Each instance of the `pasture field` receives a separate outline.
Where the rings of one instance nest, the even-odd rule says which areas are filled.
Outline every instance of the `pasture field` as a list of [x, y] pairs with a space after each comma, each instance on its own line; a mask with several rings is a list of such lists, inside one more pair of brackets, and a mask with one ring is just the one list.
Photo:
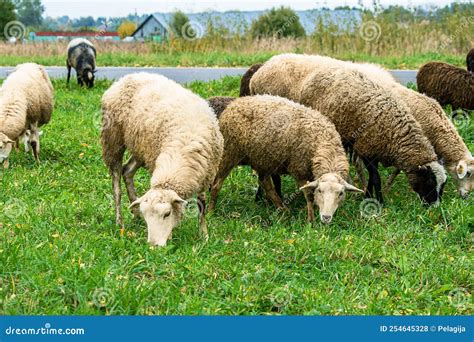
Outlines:
[[[223, 48], [219, 46], [219, 42], [203, 42], [195, 48], [187, 47], [184, 41], [183, 46], [161, 46], [149, 43], [124, 43], [93, 42], [97, 48], [97, 66], [105, 66], [155, 67], [159, 66], [176, 67], [243, 67], [265, 62], [274, 55], [286, 52], [293, 53], [318, 53], [344, 60], [375, 63], [379, 64], [389, 69], [417, 69], [429, 61], [442, 61], [465, 68], [465, 56], [468, 50], [460, 52], [448, 51], [435, 52], [418, 50], [409, 52], [401, 48], [396, 51], [375, 53], [374, 51], [361, 49], [354, 51], [347, 49], [342, 49], [335, 51], [328, 51], [316, 49], [309, 44], [300, 46], [292, 40], [278, 40], [274, 43], [265, 41], [259, 44], [252, 42], [241, 42], [231, 48]], [[65, 66], [67, 44], [63, 42], [57, 43], [45, 43], [13, 45], [0, 42], [0, 66], [10, 66], [28, 62], [33, 62], [47, 66]], [[196, 42], [187, 42], [191, 44], [199, 44]]]
[[[235, 169], [224, 184], [215, 212], [208, 216], [210, 240], [206, 243], [199, 239], [196, 207], [192, 201], [181, 224], [165, 248], [152, 248], [146, 242], [146, 227], [144, 221], [132, 219], [124, 194], [125, 233], [121, 233], [115, 224], [110, 178], [101, 158], [100, 135], [100, 98], [111, 82], [99, 80], [93, 90], [81, 89], [74, 83], [69, 90], [63, 80], [54, 80], [56, 104], [51, 123], [43, 129], [41, 163], [35, 166], [32, 156], [24, 153], [12, 153], [9, 169], [0, 171], [0, 266], [0, 314], [83, 315], [150, 314], [224, 314], [264, 315], [281, 314], [318, 315], [377, 314], [462, 315], [473, 314], [472, 291], [474, 206], [471, 198], [463, 202], [457, 195], [452, 182], [448, 183], [442, 204], [439, 208], [425, 208], [410, 189], [404, 176], [399, 176], [382, 209], [364, 200], [361, 195], [350, 195], [339, 209], [330, 225], [324, 226], [318, 221], [312, 226], [306, 223], [305, 201], [290, 178], [284, 178], [283, 188], [292, 213], [278, 213], [270, 203], [254, 203], [256, 178], [246, 166]], [[239, 78], [225, 78], [211, 83], [195, 82], [188, 86], [203, 97], [238, 94]], [[474, 146], [474, 123], [466, 120], [459, 123], [460, 131], [472, 150]], [[147, 189], [150, 180], [145, 170], [141, 170], [136, 177], [139, 194]], [[385, 179], [390, 170], [381, 170]]]

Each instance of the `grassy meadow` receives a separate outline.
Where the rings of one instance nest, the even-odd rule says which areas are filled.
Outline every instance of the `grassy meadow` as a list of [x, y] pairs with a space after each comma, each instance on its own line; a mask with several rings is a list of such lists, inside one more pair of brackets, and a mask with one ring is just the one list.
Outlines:
[[[236, 168], [225, 182], [215, 212], [207, 216], [210, 238], [207, 244], [199, 239], [196, 206], [191, 202], [184, 219], [165, 248], [152, 248], [146, 242], [146, 225], [142, 220], [133, 220], [124, 194], [125, 233], [115, 225], [110, 177], [102, 161], [99, 140], [101, 115], [100, 98], [111, 82], [99, 80], [93, 90], [83, 89], [74, 84], [68, 90], [64, 80], [54, 80], [56, 103], [52, 121], [43, 130], [41, 145], [41, 163], [36, 165], [30, 154], [12, 152], [9, 169], [0, 171], [0, 314], [96, 315], [137, 314], [144, 315], [159, 314], [262, 315], [285, 314], [314, 315], [381, 314], [460, 315], [473, 314], [472, 290], [474, 206], [471, 198], [464, 201], [457, 196], [452, 182], [448, 183], [442, 204], [439, 208], [425, 208], [410, 189], [404, 176], [398, 177], [383, 209], [365, 200], [359, 195], [349, 195], [329, 225], [307, 224], [305, 202], [291, 178], [284, 178], [283, 189], [292, 213], [278, 213], [268, 202], [254, 203], [257, 179], [247, 167]], [[238, 94], [239, 78], [227, 77], [220, 81], [191, 83], [189, 87], [203, 97]], [[474, 126], [471, 120], [457, 123], [472, 151], [474, 147]], [[136, 176], [137, 189], [141, 194], [148, 188], [149, 175], [142, 169]], [[390, 170], [381, 170], [385, 179]]]

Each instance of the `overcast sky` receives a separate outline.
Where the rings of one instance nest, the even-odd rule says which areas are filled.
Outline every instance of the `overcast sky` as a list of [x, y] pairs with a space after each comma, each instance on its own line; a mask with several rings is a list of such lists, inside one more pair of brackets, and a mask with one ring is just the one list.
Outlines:
[[[171, 12], [177, 9], [187, 12], [200, 12], [208, 10], [226, 11], [229, 10], [260, 10], [282, 5], [290, 6], [294, 9], [299, 10], [311, 9], [321, 7], [333, 7], [346, 5], [353, 6], [357, 6], [358, 0], [336, 0], [316, 1], [282, 0], [227, 0], [215, 1], [203, 0], [187, 1], [179, 0], [175, 1], [159, 0], [138, 0], [134, 1], [116, 0], [42, 0], [46, 8], [45, 15], [55, 17], [65, 15], [71, 17], [90, 16], [97, 17], [102, 16], [109, 17], [124, 16], [130, 13], [137, 11], [139, 15], [157, 12]], [[442, 6], [454, 2], [451, 0], [381, 0], [382, 5], [398, 4], [407, 6], [428, 4]], [[363, 0], [364, 6], [371, 6], [372, 0]]]

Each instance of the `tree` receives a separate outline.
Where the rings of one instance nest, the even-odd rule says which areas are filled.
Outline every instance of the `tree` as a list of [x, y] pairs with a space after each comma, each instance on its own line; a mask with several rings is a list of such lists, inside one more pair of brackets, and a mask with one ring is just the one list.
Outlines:
[[188, 37], [192, 35], [192, 31], [189, 35], [188, 30], [193, 28], [188, 28], [189, 24], [189, 17], [184, 13], [180, 11], [176, 11], [173, 15], [171, 19], [170, 26], [174, 34], [179, 37], [183, 37], [183, 35], [184, 35]]
[[15, 0], [15, 4], [17, 11], [18, 20], [22, 22], [24, 25], [31, 26], [37, 26], [41, 25], [42, 21], [42, 15], [45, 9], [40, 0]]
[[253, 21], [250, 30], [252, 37], [256, 38], [267, 37], [272, 37], [274, 36], [278, 38], [285, 37], [301, 37], [305, 35], [305, 31], [296, 12], [290, 8], [281, 6], [280, 8], [273, 8], [268, 12], [261, 15], [257, 20]]
[[124, 38], [132, 35], [135, 31], [137, 27], [135, 23], [129, 21], [125, 21], [121, 23], [122, 24], [118, 27], [117, 31], [121, 39], [125, 39]]
[[4, 29], [5, 27], [8, 23], [16, 20], [15, 7], [13, 3], [9, 0], [1, 0], [0, 3], [0, 37], [1, 39], [5, 39], [4, 33]]

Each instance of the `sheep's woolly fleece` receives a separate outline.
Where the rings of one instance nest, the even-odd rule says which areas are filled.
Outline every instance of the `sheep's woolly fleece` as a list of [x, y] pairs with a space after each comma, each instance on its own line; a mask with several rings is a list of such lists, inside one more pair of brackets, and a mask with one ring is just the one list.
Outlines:
[[417, 75], [417, 83], [419, 91], [437, 100], [442, 105], [451, 104], [454, 109], [461, 109], [474, 110], [474, 73], [465, 70], [449, 64], [440, 62], [429, 62], [421, 67]]
[[225, 145], [224, 154], [219, 172], [225, 171], [242, 161], [246, 164], [250, 165], [261, 175], [281, 174], [288, 173], [300, 181], [317, 179], [325, 173], [337, 173], [343, 180], [347, 180], [349, 165], [339, 135], [331, 122], [316, 111], [284, 98], [266, 95], [237, 98], [231, 102], [221, 116], [219, 122], [222, 133], [225, 138]]
[[388, 71], [379, 66], [372, 64], [364, 64], [345, 62], [322, 56], [314, 56], [315, 59], [319, 59], [323, 63], [340, 63], [341, 67], [345, 67], [362, 72], [366, 76], [373, 82], [383, 87], [391, 92], [396, 97], [404, 102], [410, 113], [420, 125], [425, 135], [433, 146], [438, 157], [444, 160], [447, 166], [455, 165], [461, 160], [470, 156], [471, 154], [462, 138], [457, 131], [453, 124], [437, 101], [425, 95], [419, 93], [404, 86], [397, 82]]
[[395, 166], [403, 171], [414, 172], [420, 166], [436, 161], [437, 157], [432, 146], [424, 135], [420, 127], [403, 102], [399, 101], [387, 90], [372, 82], [360, 72], [343, 68], [336, 64], [321, 65], [319, 60], [306, 55], [284, 54], [272, 58], [261, 67], [253, 76], [250, 83], [251, 93], [272, 94], [286, 97], [318, 110], [333, 121], [344, 142], [353, 144], [354, 150], [364, 157], [377, 159], [387, 166]]
[[106, 91], [102, 99], [103, 115], [103, 130], [101, 136], [102, 143], [105, 147], [103, 155], [104, 161], [109, 167], [121, 161], [124, 147], [152, 173], [151, 188], [173, 189], [183, 200], [189, 198], [198, 191], [206, 190], [216, 175], [223, 149], [223, 140], [216, 117], [206, 101], [173, 81], [162, 76], [145, 73], [127, 75], [115, 83]]
[[28, 129], [29, 124], [38, 123], [38, 126], [42, 126], [50, 121], [54, 105], [52, 84], [44, 68], [34, 63], [26, 63], [17, 66], [12, 74], [9, 75], [0, 89], [0, 131], [7, 135], [10, 139], [15, 140]]

